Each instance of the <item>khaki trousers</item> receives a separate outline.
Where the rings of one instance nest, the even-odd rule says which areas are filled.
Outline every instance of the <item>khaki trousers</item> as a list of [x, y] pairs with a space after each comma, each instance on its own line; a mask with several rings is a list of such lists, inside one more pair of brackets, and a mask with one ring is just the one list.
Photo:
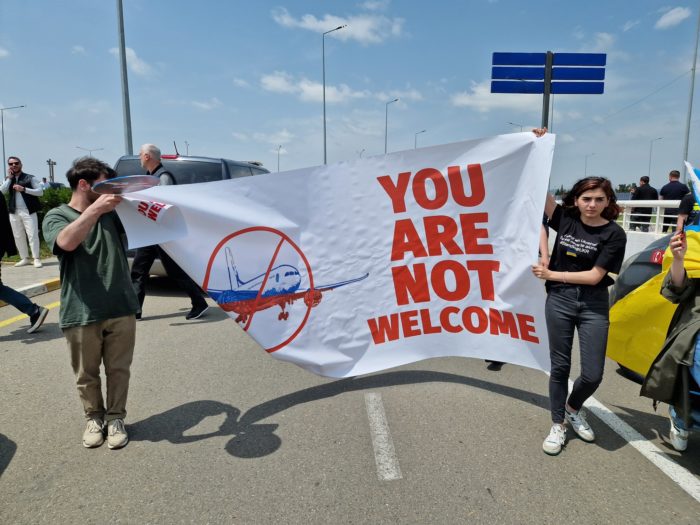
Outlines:
[[[125, 418], [131, 366], [135, 342], [135, 317], [131, 315], [97, 322], [85, 326], [71, 327], [63, 330], [71, 354], [71, 365], [76, 376], [76, 383], [80, 399], [83, 405], [86, 419], [100, 418], [106, 421]], [[104, 363], [107, 387], [107, 401], [105, 410], [101, 388], [100, 367]]]

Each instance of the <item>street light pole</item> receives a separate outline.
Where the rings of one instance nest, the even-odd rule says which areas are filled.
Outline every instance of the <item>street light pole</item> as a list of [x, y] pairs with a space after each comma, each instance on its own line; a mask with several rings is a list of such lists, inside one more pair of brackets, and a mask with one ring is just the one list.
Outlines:
[[122, 0], [117, 0], [118, 29], [119, 33], [119, 49], [122, 93], [125, 151], [127, 155], [133, 155], [133, 146], [131, 124], [127, 69], [126, 54], [125, 47], [124, 24]]
[[424, 130], [417, 132], [414, 135], [414, 149], [418, 148], [417, 147], [417, 137], [418, 135], [426, 132], [427, 131], [425, 128]]
[[586, 155], [585, 156], [585, 160], [584, 173], [584, 177], [588, 176], [587, 175], [587, 161], [588, 157], [595, 155], [595, 153], [591, 153]]
[[652, 139], [650, 142], [649, 152], [648, 173], [649, 178], [651, 174], [652, 153], [653, 144], [654, 142], [662, 139], [664, 137], [657, 137], [659, 138]]
[[685, 165], [685, 163], [688, 159], [689, 138], [693, 103], [695, 79], [698, 49], [698, 44], [700, 40], [700, 12], [699, 10], [696, 32], [693, 63], [691, 70], [691, 81], [689, 95], [688, 112], [687, 110], [683, 158], [681, 164], [682, 165], [683, 181], [687, 182], [687, 171]]
[[88, 151], [90, 157], [92, 157], [92, 152], [95, 151], [100, 151], [105, 149], [103, 148], [85, 148], [80, 146], [76, 146], [76, 148], [84, 151]]
[[6, 156], [5, 152], [4, 129], [4, 111], [7, 110], [22, 108], [26, 107], [24, 104], [19, 106], [7, 107], [0, 108], [0, 128], [2, 136], [2, 151], [3, 161], [2, 159], [3, 165], [3, 174], [5, 169]]
[[520, 128], [520, 132], [524, 131], [523, 130], [523, 125], [518, 123], [510, 122], [511, 121], [507, 122], [509, 125], [515, 126]]
[[323, 131], [324, 153], [324, 165], [328, 164], [327, 163], [327, 154], [326, 131], [326, 94], [325, 71], [325, 36], [328, 34], [341, 29], [348, 26], [345, 24], [337, 27], [331, 30], [327, 31], [322, 34], [322, 59], [323, 93]]
[[385, 103], [385, 148], [384, 153], [386, 156], [387, 152], [388, 132], [388, 106], [392, 103], [397, 102], [399, 99], [399, 97]]
[[54, 166], [56, 165], [56, 161], [52, 160], [50, 158], [46, 161], [49, 167], [49, 181], [53, 183], [54, 181]]
[[280, 170], [280, 152], [282, 145], [279, 145], [277, 149], [277, 172], [281, 171]]

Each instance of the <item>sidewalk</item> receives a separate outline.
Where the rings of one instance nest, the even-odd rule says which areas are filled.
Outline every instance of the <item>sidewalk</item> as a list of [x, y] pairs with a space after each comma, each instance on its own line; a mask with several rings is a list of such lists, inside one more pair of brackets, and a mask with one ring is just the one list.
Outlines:
[[[59, 271], [58, 259], [54, 257], [42, 259], [43, 268], [36, 268], [32, 265], [17, 268], [11, 263], [2, 262], [2, 282], [6, 285], [22, 293], [28, 297], [33, 297], [60, 288]], [[7, 304], [0, 300], [0, 307]]]

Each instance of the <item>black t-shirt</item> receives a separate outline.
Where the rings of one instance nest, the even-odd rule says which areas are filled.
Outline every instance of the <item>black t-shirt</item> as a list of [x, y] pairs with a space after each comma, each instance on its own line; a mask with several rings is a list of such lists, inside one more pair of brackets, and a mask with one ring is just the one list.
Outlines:
[[692, 192], [685, 195], [681, 200], [679, 208], [679, 214], [684, 214], [688, 216], [684, 224], [689, 225], [697, 224], [699, 216], [695, 199]]
[[[577, 272], [589, 270], [596, 266], [604, 268], [607, 272], [618, 273], [623, 261], [626, 243], [626, 235], [623, 229], [615, 222], [611, 221], [604, 225], [595, 227], [586, 225], [580, 220], [577, 209], [565, 209], [558, 205], [555, 210], [548, 225], [558, 232], [549, 265], [549, 269], [555, 271]], [[615, 282], [607, 273], [594, 288], [604, 288]], [[561, 282], [547, 281], [546, 285], [548, 289], [553, 285], [561, 285]], [[589, 286], [587, 285], [569, 285], [573, 286]]]
[[676, 200], [680, 199], [689, 192], [688, 187], [684, 184], [674, 179], [662, 187], [659, 193], [661, 197], [665, 200]]

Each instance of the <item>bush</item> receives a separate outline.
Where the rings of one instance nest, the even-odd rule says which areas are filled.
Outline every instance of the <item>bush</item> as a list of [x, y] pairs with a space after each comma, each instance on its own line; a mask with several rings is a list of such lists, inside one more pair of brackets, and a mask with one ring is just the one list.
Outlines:
[[41, 208], [37, 213], [39, 221], [39, 228], [41, 228], [44, 217], [48, 211], [64, 203], [69, 203], [72, 193], [70, 188], [49, 188], [44, 190], [43, 194], [40, 198]]

